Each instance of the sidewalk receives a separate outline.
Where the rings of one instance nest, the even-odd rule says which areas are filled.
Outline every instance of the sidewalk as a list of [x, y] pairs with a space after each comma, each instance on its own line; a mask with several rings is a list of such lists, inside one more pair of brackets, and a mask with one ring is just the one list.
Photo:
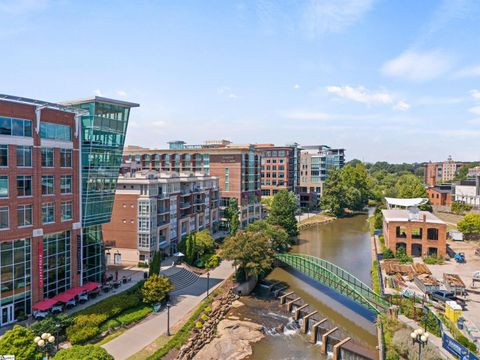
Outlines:
[[[159, 337], [166, 333], [167, 316], [167, 312], [163, 310], [161, 312], [133, 327], [111, 341], [102, 346], [117, 360], [124, 360], [140, 351], [153, 342]], [[206, 296], [206, 275], [202, 275], [199, 281], [181, 291], [181, 295], [176, 296], [173, 300], [174, 305], [170, 309], [170, 324], [171, 328], [186, 317], [191, 311], [195, 309]], [[227, 278], [235, 272], [231, 261], [222, 261], [221, 265], [210, 272], [210, 291], [212, 291], [217, 287]]]

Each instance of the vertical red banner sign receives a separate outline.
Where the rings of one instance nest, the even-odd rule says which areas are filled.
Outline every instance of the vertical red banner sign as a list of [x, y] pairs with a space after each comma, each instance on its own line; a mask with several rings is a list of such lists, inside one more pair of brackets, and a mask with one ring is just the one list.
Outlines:
[[43, 240], [40, 240], [38, 243], [38, 285], [40, 289], [43, 289]]

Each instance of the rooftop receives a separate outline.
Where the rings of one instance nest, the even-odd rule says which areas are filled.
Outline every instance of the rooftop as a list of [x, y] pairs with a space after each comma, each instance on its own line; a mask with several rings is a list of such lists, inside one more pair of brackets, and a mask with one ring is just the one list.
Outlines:
[[442, 224], [446, 224], [446, 223], [431, 213], [427, 211], [423, 211], [413, 212], [408, 210], [398, 209], [392, 209], [388, 210], [382, 210], [382, 213], [386, 222], [423, 222], [424, 216], [427, 223]]
[[93, 97], [89, 97], [80, 99], [65, 101], [64, 101], [59, 104], [68, 105], [77, 105], [94, 102], [106, 103], [107, 104], [116, 105], [130, 108], [135, 107], [139, 107], [140, 105], [136, 103], [129, 102], [121, 100], [112, 99], [104, 97], [96, 96], [91, 96]]
[[404, 207], [402, 208], [417, 207], [425, 204], [429, 201], [428, 200], [427, 198], [406, 198], [408, 199], [400, 198], [392, 198], [386, 197], [385, 199], [389, 208], [394, 207]]

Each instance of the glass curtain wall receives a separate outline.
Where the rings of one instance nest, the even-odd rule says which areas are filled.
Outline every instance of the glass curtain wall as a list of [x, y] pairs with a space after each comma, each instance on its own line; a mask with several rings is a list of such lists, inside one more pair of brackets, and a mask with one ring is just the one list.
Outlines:
[[43, 239], [43, 254], [44, 258], [43, 263], [44, 296], [50, 298], [69, 289], [71, 286], [71, 235], [70, 231], [67, 231], [58, 233], [45, 235]]

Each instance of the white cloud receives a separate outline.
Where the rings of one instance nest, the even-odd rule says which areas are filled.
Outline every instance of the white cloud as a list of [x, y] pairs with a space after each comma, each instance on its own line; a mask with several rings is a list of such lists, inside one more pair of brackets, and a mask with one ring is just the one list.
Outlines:
[[126, 97], [127, 95], [127, 93], [123, 90], [117, 90], [116, 92], [119, 97]]
[[233, 93], [230, 87], [228, 86], [223, 86], [219, 88], [218, 87], [217, 92], [218, 94], [226, 97], [233, 100], [240, 98], [237, 94]]
[[103, 95], [100, 89], [96, 89], [92, 91], [94, 92], [93, 93], [97, 96], [103, 96]]
[[474, 114], [476, 115], [480, 115], [480, 106], [475, 106], [471, 108], [470, 107], [469, 111]]
[[299, 90], [301, 86], [298, 84], [296, 84], [292, 87], [296, 90]]
[[306, 6], [304, 12], [304, 24], [310, 36], [314, 36], [325, 33], [337, 33], [342, 31], [362, 18], [364, 14], [368, 12], [372, 6], [374, 0], [338, 0], [334, 1], [310, 0]]
[[435, 50], [427, 52], [418, 52], [411, 50], [407, 50], [399, 56], [387, 62], [382, 66], [381, 71], [384, 75], [414, 81], [420, 82], [432, 80], [441, 76], [451, 69], [452, 65], [452, 60], [450, 56], [439, 50]]
[[455, 72], [454, 77], [457, 78], [476, 77], [480, 76], [480, 65], [475, 65], [477, 66], [473, 66], [465, 67]]
[[326, 89], [327, 92], [352, 101], [363, 103], [369, 105], [381, 104], [388, 105], [392, 105], [395, 110], [405, 111], [410, 108], [410, 104], [403, 100], [396, 101], [392, 95], [385, 91], [372, 92], [365, 88], [366, 87], [360, 86], [355, 88], [350, 86], [327, 86]]
[[477, 100], [480, 100], [480, 90], [474, 89], [469, 92], [472, 97]]

